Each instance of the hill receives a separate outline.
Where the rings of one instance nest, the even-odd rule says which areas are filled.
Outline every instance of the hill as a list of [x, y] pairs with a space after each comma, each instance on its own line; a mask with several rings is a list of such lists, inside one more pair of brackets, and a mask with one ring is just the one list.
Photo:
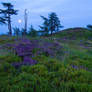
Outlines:
[[85, 28], [68, 28], [70, 29], [66, 29], [58, 32], [52, 35], [55, 37], [63, 38], [68, 39], [91, 39], [92, 37], [92, 32]]
[[49, 37], [45, 37], [31, 38], [32, 37], [26, 38], [21, 38], [14, 37], [0, 36], [0, 92], [92, 92], [92, 40], [89, 39], [91, 32], [86, 29], [82, 28], [74, 28], [70, 29], [67, 29], [59, 32]]

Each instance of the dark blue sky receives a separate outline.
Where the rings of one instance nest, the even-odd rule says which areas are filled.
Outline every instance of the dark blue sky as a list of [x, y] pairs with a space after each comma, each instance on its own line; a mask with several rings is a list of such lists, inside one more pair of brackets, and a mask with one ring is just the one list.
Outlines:
[[[11, 17], [13, 18], [12, 21], [13, 21], [12, 24], [13, 27], [18, 26], [16, 27], [22, 28], [24, 24], [23, 18], [24, 16], [24, 9], [28, 9], [28, 19], [29, 17], [28, 26], [30, 26], [32, 24], [35, 28], [39, 29], [38, 26], [42, 24], [42, 18], [41, 20], [40, 15], [46, 16], [47, 17], [50, 12], [56, 12], [61, 21], [61, 24], [66, 27], [64, 28], [77, 27], [86, 27], [87, 24], [92, 24], [92, 0], [0, 0], [0, 4], [2, 2], [10, 2], [15, 5], [15, 9], [18, 9], [19, 10], [19, 14], [16, 16]], [[2, 30], [1, 34], [2, 33], [8, 32], [7, 27], [8, 26], [4, 27], [6, 26], [0, 26], [1, 32]], [[20, 19], [22, 20], [22, 23], [18, 23], [19, 18]], [[1, 9], [1, 4], [0, 7]]]

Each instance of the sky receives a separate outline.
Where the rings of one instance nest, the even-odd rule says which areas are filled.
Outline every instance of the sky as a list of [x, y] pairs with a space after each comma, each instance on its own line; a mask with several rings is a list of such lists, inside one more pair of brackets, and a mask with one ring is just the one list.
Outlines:
[[[0, 0], [0, 3], [5, 2], [11, 2], [14, 6], [15, 9], [19, 10], [17, 17], [16, 15], [12, 16], [12, 28], [17, 27], [21, 28], [20, 29], [24, 27], [24, 10], [27, 9], [28, 15], [28, 28], [32, 25], [35, 27], [33, 28], [39, 29], [39, 25], [42, 25], [43, 21], [40, 16], [41, 15], [47, 17], [48, 17], [48, 13], [49, 14], [52, 12], [56, 12], [56, 13], [58, 16], [61, 22], [61, 26], [62, 25], [65, 27], [63, 28], [79, 27], [86, 27], [86, 25], [91, 24], [92, 24], [92, 0]], [[0, 33], [4, 33], [8, 32], [7, 26], [5, 25], [0, 25]], [[18, 20], [22, 20], [21, 24], [20, 22], [19, 24]], [[4, 8], [1, 6], [0, 4], [0, 8]]]

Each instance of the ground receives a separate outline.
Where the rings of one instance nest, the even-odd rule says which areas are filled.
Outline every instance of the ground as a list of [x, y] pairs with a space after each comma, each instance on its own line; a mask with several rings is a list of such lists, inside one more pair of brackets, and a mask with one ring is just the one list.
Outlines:
[[75, 28], [73, 29], [68, 29], [48, 37], [37, 37], [33, 38], [29, 37], [24, 38], [8, 37], [0, 37], [0, 91], [3, 92], [92, 92], [92, 44], [91, 35], [92, 33], [86, 29], [80, 28]]

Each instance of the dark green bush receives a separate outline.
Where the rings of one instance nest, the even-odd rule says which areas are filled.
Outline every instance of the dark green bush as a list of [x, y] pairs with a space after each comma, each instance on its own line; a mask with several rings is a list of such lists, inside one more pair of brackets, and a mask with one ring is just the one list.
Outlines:
[[48, 72], [47, 67], [43, 65], [37, 64], [38, 65], [30, 66], [23, 66], [21, 70], [23, 71], [21, 72], [26, 72], [30, 74], [37, 74], [37, 75], [45, 78], [48, 77]]
[[[82, 57], [76, 56], [71, 56], [66, 59], [67, 63], [65, 63], [56, 59], [48, 57], [42, 55], [34, 57], [33, 59], [38, 61], [38, 64], [29, 66], [23, 66], [19, 69], [17, 70], [11, 65], [12, 61], [16, 62], [20, 62], [21, 61], [19, 57], [15, 55], [14, 57], [13, 54], [10, 58], [10, 56], [6, 56], [0, 57], [0, 60], [4, 62], [1, 62], [0, 65], [0, 92], [92, 92], [92, 76], [91, 67], [92, 65], [91, 60], [92, 60], [91, 58], [86, 56]], [[82, 68], [79, 66], [83, 66], [88, 68], [89, 69]], [[75, 67], [72, 67], [72, 65], [75, 65]], [[77, 65], [77, 69], [76, 67]]]
[[0, 61], [5, 62], [11, 63], [16, 62], [21, 62], [21, 58], [16, 55], [12, 54], [8, 54], [10, 55], [0, 56]]

